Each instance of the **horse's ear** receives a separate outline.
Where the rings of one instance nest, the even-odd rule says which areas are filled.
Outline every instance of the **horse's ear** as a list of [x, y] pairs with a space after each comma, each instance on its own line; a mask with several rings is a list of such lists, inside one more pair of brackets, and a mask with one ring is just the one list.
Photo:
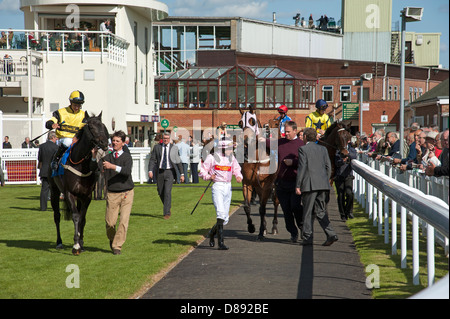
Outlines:
[[88, 118], [90, 118], [90, 116], [88, 112], [86, 110], [85, 115], [85, 117]]
[[102, 115], [102, 110], [99, 115], [97, 116], [101, 121]]

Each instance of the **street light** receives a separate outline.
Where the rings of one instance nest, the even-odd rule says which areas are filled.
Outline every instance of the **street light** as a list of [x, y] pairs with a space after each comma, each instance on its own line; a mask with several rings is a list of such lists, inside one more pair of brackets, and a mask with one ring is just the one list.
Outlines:
[[373, 74], [371, 73], [365, 73], [360, 76], [360, 80], [354, 81], [352, 81], [353, 86], [360, 85], [360, 105], [359, 109], [360, 121], [360, 137], [362, 137], [363, 127], [363, 82], [372, 80], [373, 76]]
[[404, 92], [405, 70], [405, 36], [406, 22], [410, 22], [421, 21], [423, 13], [423, 8], [413, 7], [405, 7], [401, 12], [401, 46], [400, 59], [401, 63], [400, 84], [400, 125], [399, 129], [400, 135], [400, 153], [403, 158], [404, 144], [403, 142], [404, 138]]

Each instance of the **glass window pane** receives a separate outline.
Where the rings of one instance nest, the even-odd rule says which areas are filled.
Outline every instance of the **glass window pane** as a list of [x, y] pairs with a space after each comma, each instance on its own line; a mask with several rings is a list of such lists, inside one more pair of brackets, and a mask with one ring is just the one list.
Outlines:
[[230, 49], [231, 47], [231, 27], [229, 26], [217, 26], [215, 27], [216, 45], [216, 49]]
[[199, 29], [199, 35], [198, 39], [199, 43], [199, 50], [204, 50], [213, 49], [214, 47], [214, 27], [210, 26], [200, 26]]

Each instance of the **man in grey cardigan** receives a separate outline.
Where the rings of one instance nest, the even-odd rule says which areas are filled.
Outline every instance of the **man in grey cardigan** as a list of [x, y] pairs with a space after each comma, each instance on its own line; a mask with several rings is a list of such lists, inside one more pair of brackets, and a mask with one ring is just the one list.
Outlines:
[[330, 224], [327, 212], [327, 203], [329, 199], [330, 185], [329, 181], [331, 173], [331, 163], [326, 148], [315, 143], [317, 136], [316, 130], [312, 128], [306, 128], [304, 131], [304, 137], [306, 141], [306, 145], [298, 149], [299, 157], [296, 185], [296, 194], [302, 196], [304, 218], [303, 222], [302, 245], [312, 245], [313, 241], [313, 227], [314, 215], [317, 216], [320, 225], [328, 237], [323, 246], [329, 246], [339, 239]]

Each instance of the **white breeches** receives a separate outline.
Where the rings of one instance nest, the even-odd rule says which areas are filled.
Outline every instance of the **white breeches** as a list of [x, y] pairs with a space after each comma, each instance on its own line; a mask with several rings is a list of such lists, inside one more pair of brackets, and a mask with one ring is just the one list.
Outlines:
[[224, 225], [228, 224], [229, 218], [229, 212], [232, 194], [231, 187], [231, 183], [221, 182], [215, 182], [212, 187], [212, 199], [216, 210], [217, 218], [224, 220]]
[[65, 138], [61, 138], [57, 140], [56, 144], [59, 146], [60, 144], [64, 144], [67, 148], [68, 147], [72, 144], [73, 140], [72, 138], [67, 138], [67, 137]]

